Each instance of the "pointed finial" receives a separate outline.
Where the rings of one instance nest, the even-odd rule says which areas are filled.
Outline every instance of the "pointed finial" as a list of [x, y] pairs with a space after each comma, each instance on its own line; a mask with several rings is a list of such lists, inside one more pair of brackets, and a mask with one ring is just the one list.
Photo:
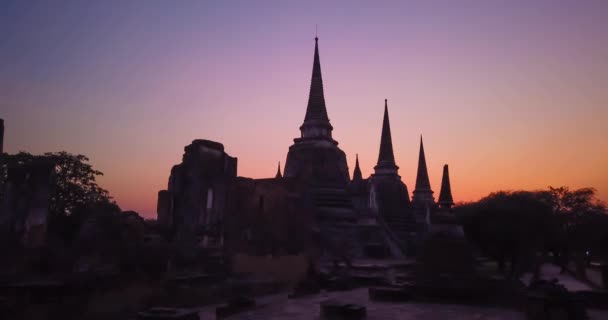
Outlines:
[[443, 168], [443, 174], [441, 184], [441, 188], [438, 203], [440, 207], [450, 209], [454, 204], [451, 189], [449, 174], [448, 164], [445, 164]]
[[391, 163], [391, 167], [394, 167], [395, 165], [392, 143], [390, 128], [389, 117], [388, 112], [387, 99], [385, 99], [385, 107], [381, 134], [380, 149], [378, 160], [378, 166], [383, 162]]
[[358, 158], [358, 154], [356, 154], [356, 161], [354, 170], [353, 175], [353, 181], [358, 181], [362, 180], [362, 175], [359, 164]]
[[281, 169], [280, 162], [279, 160], [278, 165], [277, 172], [275, 176], [275, 178], [282, 178]]
[[420, 134], [420, 151], [422, 154], [423, 157], [424, 155], [423, 139], [423, 138], [422, 134]]
[[326, 108], [324, 96], [323, 85], [319, 55], [318, 42], [318, 38], [315, 36], [315, 48], [314, 52], [313, 65], [310, 89], [308, 103], [304, 121], [319, 120], [323, 122], [325, 126], [329, 126], [329, 121]]
[[418, 166], [417, 172], [416, 181], [414, 192], [414, 199], [418, 203], [425, 203], [432, 200], [432, 196], [433, 192], [431, 189], [426, 163], [426, 159], [423, 144], [422, 135], [420, 135], [420, 144]]

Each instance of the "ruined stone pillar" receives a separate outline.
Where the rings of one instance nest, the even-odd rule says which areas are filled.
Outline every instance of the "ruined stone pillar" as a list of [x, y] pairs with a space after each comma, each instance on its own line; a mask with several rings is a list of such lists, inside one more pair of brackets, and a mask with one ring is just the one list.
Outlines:
[[15, 232], [19, 233], [22, 229], [23, 220], [26, 214], [27, 197], [26, 193], [27, 189], [26, 183], [27, 177], [27, 171], [21, 166], [10, 166], [7, 171], [7, 179], [4, 186], [4, 193], [0, 218], [0, 224], [5, 232]]
[[0, 157], [2, 156], [3, 152], [3, 147], [4, 129], [4, 120], [2, 119], [0, 119]]
[[46, 245], [46, 233], [47, 229], [51, 190], [54, 184], [55, 172], [55, 167], [54, 163], [47, 161], [40, 161], [28, 165], [29, 183], [29, 207], [27, 211], [27, 216], [25, 220], [23, 239], [24, 246], [29, 247], [40, 247]]

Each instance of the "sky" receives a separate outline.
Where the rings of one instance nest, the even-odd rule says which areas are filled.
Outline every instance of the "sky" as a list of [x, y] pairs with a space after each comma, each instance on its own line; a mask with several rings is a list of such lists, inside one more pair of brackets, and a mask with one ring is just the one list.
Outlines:
[[596, 187], [600, 199], [608, 202], [608, 1], [321, 1], [3, 1], [0, 5], [0, 117], [5, 120], [4, 152], [28, 151], [36, 154], [61, 150], [89, 156], [94, 167], [105, 174], [98, 179], [124, 210], [134, 210], [147, 217], [156, 217], [157, 191], [166, 188], [171, 167], [181, 161], [184, 147], [195, 139], [209, 139], [223, 143], [228, 154], [238, 158], [238, 175], [256, 178], [273, 177], [279, 160], [282, 165], [304, 118], [311, 77], [315, 31], [319, 38], [319, 48], [328, 114], [334, 128], [333, 136], [345, 152], [351, 173], [357, 152], [364, 177], [370, 176], [378, 156], [384, 99], [388, 99], [394, 151], [400, 175], [410, 191], [414, 188], [420, 138], [422, 134], [432, 187], [438, 196], [443, 164], [449, 164], [454, 201], [473, 201], [497, 190], [540, 189], [550, 186]]

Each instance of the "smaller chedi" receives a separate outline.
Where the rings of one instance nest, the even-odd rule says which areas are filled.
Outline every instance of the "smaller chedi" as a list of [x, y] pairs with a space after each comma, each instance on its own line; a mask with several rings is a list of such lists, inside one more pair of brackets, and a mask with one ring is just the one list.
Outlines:
[[419, 268], [419, 277], [427, 280], [430, 279], [437, 280], [438, 276], [461, 277], [471, 277], [475, 274], [474, 261], [472, 251], [465, 237], [463, 229], [451, 210], [453, 203], [449, 178], [448, 164], [443, 166], [442, 184], [437, 207], [432, 210], [427, 206], [425, 216], [425, 221], [426, 227], [424, 239], [420, 246], [422, 251], [418, 254]]
[[359, 260], [397, 260], [416, 253], [432, 223], [428, 216], [439, 215], [441, 210], [450, 215], [449, 210], [453, 203], [446, 165], [438, 204], [434, 199], [427, 170], [423, 144], [421, 139], [416, 184], [411, 202], [408, 189], [398, 172], [399, 168], [393, 152], [388, 103], [385, 98], [378, 159], [373, 175], [363, 178], [357, 154], [351, 180], [345, 153], [334, 138], [326, 104], [321, 68], [318, 37], [315, 44], [309, 96], [300, 135], [289, 148], [283, 171], [279, 162], [275, 177], [264, 179], [245, 178], [237, 176], [237, 159], [227, 154], [222, 144], [207, 140], [195, 140], [187, 146], [181, 163], [172, 168], [167, 190], [158, 191], [158, 220], [170, 233], [173, 239], [191, 238], [202, 248], [220, 250], [228, 258], [240, 254], [281, 256], [287, 254], [304, 254], [317, 265], [326, 265], [339, 263], [350, 264]]

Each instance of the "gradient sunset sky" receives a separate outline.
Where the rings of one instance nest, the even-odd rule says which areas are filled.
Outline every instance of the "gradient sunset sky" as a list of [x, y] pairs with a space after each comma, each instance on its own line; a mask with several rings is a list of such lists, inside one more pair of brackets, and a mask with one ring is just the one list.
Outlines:
[[94, 167], [106, 174], [99, 180], [124, 210], [135, 210], [148, 217], [155, 217], [157, 191], [166, 188], [170, 168], [181, 161], [183, 147], [198, 137], [222, 142], [229, 154], [238, 158], [238, 175], [258, 178], [274, 176], [278, 160], [283, 163], [304, 118], [312, 69], [315, 29], [318, 25], [319, 47], [328, 113], [338, 145], [346, 152], [351, 174], [357, 152], [364, 176], [371, 174], [378, 155], [384, 98], [388, 100], [395, 156], [402, 177], [411, 192], [414, 187], [420, 134], [423, 135], [430, 180], [437, 197], [443, 163], [449, 163], [454, 200], [458, 202], [476, 200], [496, 190], [538, 189], [550, 186], [597, 187], [600, 199], [608, 202], [608, 1], [296, 1], [103, 1], [3, 1], [0, 5], [0, 118], [5, 119], [5, 152], [27, 151], [33, 153], [64, 150], [89, 156]]

